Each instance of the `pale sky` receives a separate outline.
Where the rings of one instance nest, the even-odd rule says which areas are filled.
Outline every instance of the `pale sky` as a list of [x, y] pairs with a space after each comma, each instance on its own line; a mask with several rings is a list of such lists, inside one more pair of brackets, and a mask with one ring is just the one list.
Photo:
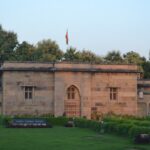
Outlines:
[[135, 51], [148, 58], [148, 54], [150, 49], [150, 0], [0, 0], [0, 23], [4, 29], [8, 30], [13, 31], [17, 34], [20, 42], [27, 41], [32, 44], [36, 44], [40, 40], [49, 38], [56, 41], [59, 45], [62, 50], [65, 51], [67, 47], [65, 41], [65, 34], [68, 27], [69, 34], [69, 46], [75, 47], [79, 50], [85, 49], [90, 50], [100, 55], [105, 55], [108, 51], [115, 50], [119, 50], [123, 53], [130, 51]]

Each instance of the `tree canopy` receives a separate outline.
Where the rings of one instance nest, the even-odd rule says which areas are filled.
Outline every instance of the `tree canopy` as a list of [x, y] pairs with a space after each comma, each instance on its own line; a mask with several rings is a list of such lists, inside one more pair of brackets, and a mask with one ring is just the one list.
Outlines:
[[24, 41], [20, 44], [18, 44], [15, 50], [15, 54], [17, 62], [18, 61], [29, 61], [33, 60], [33, 55], [35, 51], [35, 47], [34, 46], [30, 44], [25, 41]]
[[129, 52], [127, 52], [127, 53], [123, 55], [124, 59], [125, 62], [131, 64], [139, 64], [139, 65], [146, 61], [146, 59], [145, 58], [140, 56], [141, 55], [136, 52], [132, 51]]
[[64, 60], [67, 61], [80, 61], [80, 52], [78, 52], [76, 48], [71, 47], [69, 48], [68, 48], [64, 54]]
[[150, 78], [150, 61], [145, 61], [142, 65], [144, 73], [144, 78]]
[[145, 78], [150, 78], [150, 61], [146, 60], [145, 57], [140, 56], [140, 54], [134, 51], [130, 51], [124, 54], [121, 54], [120, 51], [116, 50], [110, 51], [105, 55], [107, 56], [101, 56], [97, 55], [90, 50], [77, 50], [76, 48], [72, 47], [68, 48], [65, 53], [64, 51], [60, 49], [59, 45], [54, 41], [50, 39], [47, 39], [40, 41], [35, 45], [31, 44], [26, 41], [24, 41], [21, 43], [19, 43], [17, 38], [17, 34], [11, 31], [7, 31], [3, 29], [1, 25], [0, 26], [0, 60], [1, 62], [14, 60], [15, 61], [38, 61], [42, 62], [47, 61], [67, 61], [82, 62], [95, 63], [116, 64], [137, 64], [143, 68]]
[[14, 50], [18, 43], [17, 36], [18, 35], [13, 32], [7, 31], [5, 31], [2, 27], [1, 25], [0, 28], [0, 59], [1, 61], [8, 60], [13, 60], [14, 58]]
[[36, 51], [34, 53], [34, 60], [39, 61], [37, 60], [44, 61], [54, 61], [61, 60], [63, 56], [63, 52], [64, 51], [60, 50], [59, 46], [56, 42], [51, 40], [52, 39], [48, 39], [48, 40], [39, 41], [36, 46]]
[[104, 58], [105, 62], [108, 63], [113, 63], [118, 64], [123, 63], [123, 59], [120, 52], [118, 51], [113, 50], [113, 51], [107, 53], [107, 54]]

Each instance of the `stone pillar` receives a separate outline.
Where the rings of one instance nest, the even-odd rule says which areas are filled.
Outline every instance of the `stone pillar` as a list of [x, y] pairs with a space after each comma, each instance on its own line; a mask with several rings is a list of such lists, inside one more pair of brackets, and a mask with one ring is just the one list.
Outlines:
[[63, 78], [58, 74], [62, 74], [58, 72], [55, 73], [54, 86], [54, 116], [62, 116], [64, 112], [64, 98], [65, 90]]
[[149, 114], [149, 103], [147, 101], [146, 106], [146, 110], [147, 108], [146, 113], [148, 117]]

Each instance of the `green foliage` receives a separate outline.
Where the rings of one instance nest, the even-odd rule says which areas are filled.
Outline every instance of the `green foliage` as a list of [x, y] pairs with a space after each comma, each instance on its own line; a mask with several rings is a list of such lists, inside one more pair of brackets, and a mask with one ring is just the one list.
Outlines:
[[67, 61], [79, 61], [80, 59], [80, 54], [76, 49], [76, 48], [71, 47], [68, 49], [67, 50], [64, 55], [64, 60]]
[[112, 64], [119, 64], [123, 63], [123, 59], [120, 52], [118, 51], [110, 51], [112, 52], [108, 52], [108, 54], [104, 57], [106, 58], [104, 58], [106, 63], [110, 64], [114, 63]]
[[139, 134], [144, 134], [142, 133], [146, 134], [150, 134], [150, 127], [138, 126], [134, 125], [129, 129], [128, 134], [131, 136], [135, 136]]
[[92, 63], [102, 63], [103, 61], [103, 59], [99, 56], [95, 54], [89, 50], [77, 51], [77, 49], [72, 47], [68, 48], [70, 49], [67, 49], [66, 53], [64, 55], [64, 60], [67, 61], [83, 62]]
[[34, 53], [35, 57], [34, 58], [35, 60], [46, 61], [54, 61], [61, 60], [63, 56], [63, 53], [60, 49], [57, 43], [56, 42], [49, 39], [48, 40], [44, 40], [37, 43], [36, 50]]
[[75, 126], [81, 128], [87, 128], [91, 129], [95, 131], [99, 131], [97, 132], [101, 131], [101, 123], [97, 121], [84, 119], [85, 118], [77, 118], [73, 121], [75, 122]]
[[128, 52], [127, 53], [123, 55], [124, 59], [125, 62], [129, 64], [136, 64], [141, 65], [145, 60], [145, 58], [140, 56], [141, 55], [136, 52], [132, 51]]
[[14, 60], [14, 50], [18, 43], [17, 36], [14, 32], [6, 31], [1, 27], [3, 26], [0, 26], [0, 61], [9, 60]]
[[34, 55], [35, 49], [36, 48], [32, 45], [31, 45], [25, 41], [23, 42], [20, 44], [19, 43], [15, 51], [16, 60], [19, 61], [32, 61], [34, 58], [33, 53]]
[[104, 127], [105, 132], [113, 133], [111, 132], [121, 135], [130, 136], [134, 136], [141, 133], [148, 133], [149, 135], [150, 131], [150, 122], [149, 118], [140, 118], [125, 116], [126, 117], [116, 116], [107, 116], [102, 120], [105, 122]]
[[0, 120], [3, 125], [8, 126], [9, 124], [12, 120], [13, 119], [20, 119], [18, 118], [23, 119], [29, 118], [32, 119], [30, 118], [37, 119], [43, 119], [47, 121], [48, 123], [48, 124], [52, 125], [56, 126], [55, 125], [59, 126], [63, 126], [67, 123], [70, 118], [67, 118], [62, 116], [58, 117], [54, 117], [49, 115], [50, 116], [42, 116], [36, 117], [38, 116], [25, 115], [21, 115], [23, 116], [16, 116], [12, 117], [8, 116], [4, 116], [0, 118], [2, 120]]
[[1, 119], [1, 121], [2, 125], [7, 127], [9, 125], [13, 118], [9, 116], [4, 116], [6, 117], [2, 116]]
[[[74, 121], [76, 127], [82, 128], [86, 128], [90, 129], [99, 133], [103, 131], [103, 132], [116, 134], [124, 136], [128, 136], [133, 137], [137, 135], [138, 134], [144, 133], [145, 134], [149, 134], [150, 132], [150, 119], [148, 118], [137, 118], [126, 116], [128, 117], [112, 116], [106, 116], [101, 122], [93, 120], [89, 120], [82, 118], [75, 118]], [[63, 116], [57, 117], [50, 116], [44, 115], [46, 116], [38, 116], [40, 117], [32, 116], [17, 116], [13, 117], [5, 116], [1, 116], [0, 119], [1, 124], [8, 126], [10, 122], [11, 122], [13, 118], [22, 118], [22, 119], [26, 118], [30, 118], [43, 119], [47, 121], [50, 124], [54, 126], [63, 126], [72, 118], [68, 118]]]
[[138, 134], [141, 133], [150, 133], [150, 121], [144, 119], [140, 121], [141, 120], [136, 120], [135, 118], [112, 116], [106, 116], [103, 120], [102, 122], [95, 121], [93, 120], [89, 120], [81, 118], [76, 118], [75, 121], [75, 126], [81, 128], [88, 128], [98, 132], [101, 132], [102, 130], [107, 133], [111, 133], [120, 135], [125, 136], [129, 136], [133, 137]]
[[83, 62], [97, 63], [102, 63], [103, 61], [103, 59], [99, 56], [95, 54], [89, 50], [84, 50], [80, 52], [79, 51], [80, 57], [80, 61]]
[[65, 53], [60, 49], [58, 44], [50, 39], [40, 41], [35, 45], [29, 44], [28, 42], [24, 41], [21, 43], [18, 42], [17, 35], [16, 33], [4, 30], [1, 25], [0, 27], [0, 62], [7, 61], [30, 61], [47, 62], [52, 61], [50, 62], [59, 61], [66, 61], [77, 62], [96, 63], [117, 64], [121, 64], [125, 63], [130, 64], [137, 64], [141, 67], [139, 67], [143, 72], [144, 70], [144, 78], [150, 78], [150, 62], [145, 59], [146, 58], [139, 56], [141, 55], [136, 52], [132, 51], [126, 53], [122, 55], [119, 51], [111, 51], [107, 53], [104, 57], [96, 55], [96, 54], [89, 50], [84, 50], [80, 51], [75, 48], [71, 47], [67, 49]]
[[68, 122], [69, 118], [68, 118], [61, 116], [59, 117], [48, 117], [44, 118], [49, 122], [47, 123], [53, 124], [51, 125], [63, 126]]
[[3, 118], [0, 114], [0, 126], [3, 122]]
[[32, 149], [39, 150], [79, 150], [112, 150], [149, 150], [150, 145], [136, 145], [131, 142], [131, 139], [125, 138], [118, 136], [110, 134], [99, 134], [88, 129], [72, 128], [67, 128], [56, 126], [58, 127], [39, 129], [20, 129], [15, 129], [17, 128], [12, 129], [8, 128], [0, 127], [0, 150], [34, 150]]
[[148, 62], [144, 62], [142, 65], [144, 72], [144, 78], [150, 78], [150, 61], [146, 61]]

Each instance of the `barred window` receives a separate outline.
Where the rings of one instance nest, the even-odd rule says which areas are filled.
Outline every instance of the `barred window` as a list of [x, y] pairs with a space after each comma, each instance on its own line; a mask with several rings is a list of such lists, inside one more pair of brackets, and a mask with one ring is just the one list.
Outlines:
[[116, 88], [112, 87], [111, 89], [110, 87], [110, 100], [117, 100], [118, 98], [118, 88]]
[[24, 89], [24, 96], [26, 100], [30, 100], [33, 99], [33, 87], [31, 86], [25, 86]]
[[67, 93], [68, 99], [75, 99], [75, 87], [72, 86], [68, 88]]

